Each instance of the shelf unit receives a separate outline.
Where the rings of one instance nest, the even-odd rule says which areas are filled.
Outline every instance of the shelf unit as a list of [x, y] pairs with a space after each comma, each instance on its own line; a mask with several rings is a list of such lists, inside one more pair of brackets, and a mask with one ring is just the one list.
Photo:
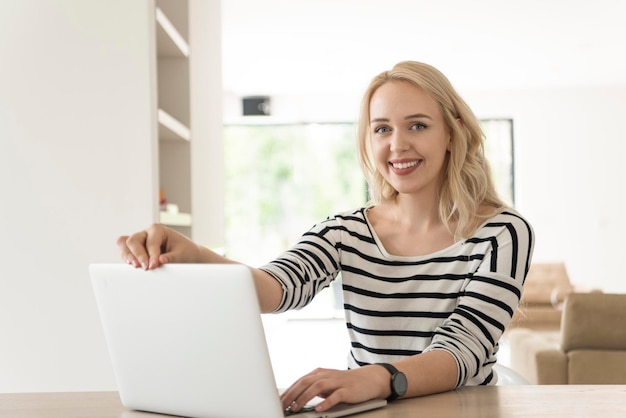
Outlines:
[[159, 187], [168, 203], [179, 207], [176, 211], [159, 211], [159, 222], [169, 226], [192, 238], [192, 230], [191, 147], [192, 135], [190, 127], [190, 50], [188, 28], [188, 0], [157, 0], [155, 4], [156, 36], [156, 52], [158, 145]]
[[154, 204], [153, 221], [167, 225], [189, 237], [197, 243], [211, 248], [222, 247], [224, 239], [223, 186], [223, 174], [221, 47], [221, 0], [148, 0], [151, 13], [151, 82], [153, 89], [153, 167], [154, 191], [162, 191], [162, 195], [173, 210], [163, 212], [159, 201], [155, 199]]

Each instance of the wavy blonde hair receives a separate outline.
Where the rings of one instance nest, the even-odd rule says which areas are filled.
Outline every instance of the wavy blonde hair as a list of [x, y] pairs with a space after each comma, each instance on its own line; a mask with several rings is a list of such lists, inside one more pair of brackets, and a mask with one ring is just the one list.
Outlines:
[[[411, 61], [397, 63], [391, 70], [384, 72], [373, 78], [362, 100], [358, 130], [358, 151], [359, 161], [368, 184], [371, 200], [369, 205], [375, 205], [382, 202], [394, 200], [398, 193], [383, 177], [376, 168], [371, 147], [370, 122], [370, 101], [375, 91], [384, 84], [393, 80], [407, 81], [418, 87], [437, 102], [450, 135], [450, 150], [444, 164], [443, 175], [439, 191], [439, 217], [456, 240], [470, 236], [477, 226], [476, 220], [490, 217], [507, 207], [496, 192], [488, 162], [484, 154], [484, 136], [478, 120], [469, 107], [455, 90], [447, 78], [437, 69], [427, 64]], [[481, 206], [492, 210], [479, 210]], [[456, 226], [452, 227], [454, 221]]]

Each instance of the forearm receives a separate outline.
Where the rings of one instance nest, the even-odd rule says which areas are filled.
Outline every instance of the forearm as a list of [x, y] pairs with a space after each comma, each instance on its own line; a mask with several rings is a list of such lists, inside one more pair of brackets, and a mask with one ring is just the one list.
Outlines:
[[444, 350], [432, 350], [394, 363], [395, 366], [406, 374], [408, 382], [408, 389], [405, 397], [413, 397], [448, 391], [454, 389], [456, 385], [458, 376], [458, 366], [456, 361], [450, 353]]
[[[283, 291], [282, 287], [278, 281], [271, 274], [259, 269], [250, 267], [255, 284], [257, 294], [259, 301], [261, 312], [266, 313], [273, 312], [277, 307], [282, 299]], [[200, 247], [200, 259], [206, 263], [239, 263], [220, 255], [213, 251], [205, 247]]]
[[[408, 398], [421, 396], [448, 391], [454, 389], [456, 385], [458, 373], [458, 367], [456, 362], [452, 355], [446, 351], [442, 350], [435, 350], [413, 356], [392, 364], [399, 370], [404, 373], [407, 378], [408, 386], [406, 394], [402, 397]], [[389, 372], [383, 367], [373, 365], [369, 367], [372, 374], [370, 381], [377, 382], [380, 389], [379, 398], [387, 398], [391, 393]]]
[[281, 302], [283, 295], [283, 289], [279, 281], [267, 272], [256, 268], [251, 268], [259, 300], [260, 308], [262, 313], [269, 313], [274, 312]]

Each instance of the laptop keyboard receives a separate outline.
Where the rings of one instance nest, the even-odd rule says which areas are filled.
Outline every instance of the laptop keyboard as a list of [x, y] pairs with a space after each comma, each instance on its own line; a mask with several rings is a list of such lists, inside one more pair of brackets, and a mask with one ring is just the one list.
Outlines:
[[284, 411], [284, 415], [285, 417], [290, 416], [299, 415], [297, 414], [314, 411], [315, 405], [307, 406], [309, 405], [305, 406], [297, 412], [292, 411], [290, 408], [285, 409]]

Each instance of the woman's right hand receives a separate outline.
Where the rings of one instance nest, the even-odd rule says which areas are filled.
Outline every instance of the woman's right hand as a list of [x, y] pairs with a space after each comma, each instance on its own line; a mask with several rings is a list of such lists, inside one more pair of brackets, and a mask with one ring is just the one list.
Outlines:
[[202, 257], [202, 252], [198, 245], [182, 234], [172, 229], [159, 224], [154, 224], [144, 230], [133, 234], [129, 236], [120, 236], [117, 241], [118, 248], [120, 249], [121, 257], [125, 262], [138, 268], [140, 267], [147, 270], [156, 268], [163, 264], [170, 263], [198, 263], [203, 262]]
[[[127, 263], [137, 268], [148, 270], [154, 269], [163, 264], [172, 263], [235, 263], [207, 248], [197, 244], [179, 232], [160, 224], [153, 224], [149, 228], [128, 236], [121, 236], [116, 240], [122, 259]], [[279, 304], [283, 296], [282, 285], [272, 276], [263, 270], [251, 268], [262, 312], [272, 312]]]

